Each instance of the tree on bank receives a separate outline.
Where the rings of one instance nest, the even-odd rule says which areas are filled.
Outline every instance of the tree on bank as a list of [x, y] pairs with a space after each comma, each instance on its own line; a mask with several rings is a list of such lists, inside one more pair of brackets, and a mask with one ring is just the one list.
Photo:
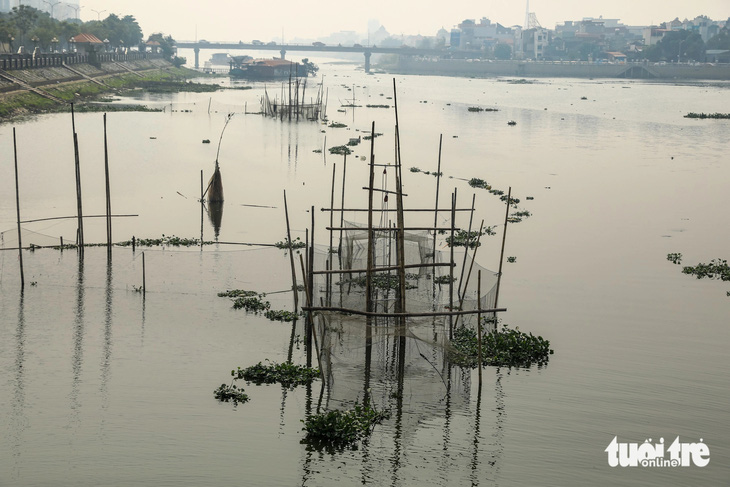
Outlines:
[[507, 60], [511, 59], [512, 55], [512, 49], [510, 45], [503, 43], [498, 43], [494, 48], [494, 57], [499, 60]]
[[705, 55], [705, 44], [701, 37], [698, 33], [685, 30], [667, 32], [662, 39], [656, 44], [648, 47], [643, 50], [644, 58], [652, 62], [666, 61], [668, 62], [685, 61], [704, 61]]

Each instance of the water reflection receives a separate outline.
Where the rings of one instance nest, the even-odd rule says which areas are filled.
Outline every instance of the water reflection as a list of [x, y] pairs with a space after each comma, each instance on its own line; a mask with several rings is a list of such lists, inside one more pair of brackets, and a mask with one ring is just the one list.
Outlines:
[[83, 361], [83, 342], [85, 333], [84, 312], [84, 262], [82, 254], [79, 253], [77, 283], [76, 282], [77, 293], [74, 324], [74, 328], [72, 364], [72, 384], [70, 396], [70, 410], [71, 414], [70, 419], [70, 424], [78, 424], [80, 412], [79, 390], [80, 386]]
[[102, 402], [102, 409], [108, 409], [108, 385], [110, 374], [110, 368], [112, 352], [112, 318], [113, 314], [112, 310], [113, 296], [113, 272], [111, 254], [108, 254], [106, 274], [105, 303], [104, 335], [101, 368], [101, 377], [100, 390]]
[[209, 219], [214, 229], [214, 233], [215, 239], [217, 242], [220, 232], [223, 213], [223, 201], [209, 201], [207, 211]]
[[13, 476], [16, 480], [20, 475], [20, 467], [22, 436], [29, 423], [25, 414], [25, 376], [24, 372], [25, 358], [25, 344], [26, 340], [24, 300], [24, 292], [21, 288], [18, 309], [18, 323], [16, 329], [16, 339], [15, 376], [14, 394], [12, 408], [11, 433], [11, 448], [14, 461], [13, 472]]

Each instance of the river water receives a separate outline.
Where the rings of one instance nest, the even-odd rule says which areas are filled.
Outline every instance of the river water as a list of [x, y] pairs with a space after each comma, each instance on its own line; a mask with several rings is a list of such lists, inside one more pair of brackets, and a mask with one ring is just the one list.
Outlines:
[[[730, 480], [730, 370], [726, 351], [730, 341], [728, 283], [685, 276], [666, 256], [681, 251], [684, 266], [728, 257], [730, 214], [729, 120], [685, 120], [688, 112], [730, 112], [727, 84], [560, 79], [517, 84], [505, 80], [401, 76], [396, 79], [403, 165], [435, 172], [442, 133], [442, 203], [456, 187], [460, 206], [469, 206], [476, 191], [476, 217], [498, 231], [484, 242], [477, 260], [488, 269], [498, 268], [504, 204], [486, 191], [471, 189], [465, 181], [475, 176], [515, 195], [533, 216], [508, 227], [505, 255], [517, 258], [505, 266], [500, 297], [504, 322], [549, 339], [555, 352], [546, 367], [526, 369], [486, 368], [480, 397], [475, 373], [454, 368], [435, 374], [406, 374], [407, 393], [399, 402], [384, 394], [380, 399], [392, 414], [359, 449], [332, 454], [307, 450], [300, 420], [318, 407], [346, 407], [332, 397], [355, 396], [362, 384], [341, 382], [339, 391], [322, 391], [319, 383], [287, 391], [278, 386], [246, 386], [251, 402], [236, 406], [215, 401], [212, 390], [230, 378], [229, 370], [263, 361], [305, 360], [301, 329], [236, 310], [216, 292], [236, 288], [266, 291], [274, 309], [290, 308], [288, 259], [280, 250], [220, 243], [200, 249], [144, 248], [147, 293], [140, 294], [142, 251], [116, 247], [110, 264], [105, 249], [89, 248], [81, 261], [75, 252], [44, 249], [24, 253], [26, 287], [20, 292], [17, 252], [0, 251], [0, 484], [5, 485], [357, 485], [720, 485]], [[393, 77], [369, 74], [321, 59], [317, 82], [324, 80], [330, 120], [348, 125], [341, 129], [310, 122], [288, 123], [256, 116], [260, 95], [281, 90], [277, 83], [207, 94], [138, 95], [138, 99], [166, 110], [159, 113], [111, 113], [107, 116], [113, 212], [139, 216], [114, 219], [114, 239], [201, 235], [200, 171], [209, 179], [226, 113], [235, 112], [222, 140], [219, 157], [226, 197], [218, 242], [271, 243], [285, 238], [283, 191], [287, 192], [293, 236], [303, 240], [315, 207], [317, 243], [328, 239], [323, 208], [329, 206], [333, 166], [341, 179], [343, 158], [314, 150], [343, 144], [376, 126], [376, 157], [380, 164], [394, 161]], [[16, 123], [22, 220], [74, 215], [76, 209], [70, 115], [56, 113]], [[710, 465], [669, 468], [610, 468], [605, 450], [611, 442], [671, 442], [678, 436], [682, 442], [704, 442], [710, 450]], [[101, 113], [77, 115], [85, 215], [104, 213], [103, 131]], [[0, 125], [0, 227], [6, 247], [16, 239], [11, 125]], [[368, 143], [362, 143], [347, 160], [346, 207], [366, 207]], [[75, 240], [72, 219], [25, 223], [24, 244], [51, 245]], [[408, 207], [433, 207], [435, 177], [406, 170], [403, 183]], [[105, 241], [104, 219], [87, 219], [85, 242]], [[203, 237], [214, 241], [214, 227], [204, 214]], [[372, 390], [386, 390], [389, 379], [384, 373]], [[498, 108], [496, 112], [468, 112], [470, 106]], [[342, 359], [341, 367], [358, 371], [361, 365]], [[354, 99], [359, 108], [339, 108]]]

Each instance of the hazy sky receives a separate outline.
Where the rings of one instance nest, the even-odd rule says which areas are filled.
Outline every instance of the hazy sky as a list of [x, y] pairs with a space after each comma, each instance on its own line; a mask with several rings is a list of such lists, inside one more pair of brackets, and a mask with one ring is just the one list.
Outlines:
[[[285, 41], [296, 37], [315, 38], [342, 30], [348, 30], [366, 33], [369, 19], [376, 19], [392, 34], [412, 34], [433, 35], [441, 26], [448, 30], [465, 18], [479, 19], [485, 16], [506, 26], [524, 24], [526, 0], [463, 0], [454, 2], [427, 0], [420, 1], [404, 0], [269, 0], [82, 0], [80, 16], [84, 20], [96, 19], [98, 14], [92, 10], [103, 11], [102, 18], [110, 13], [135, 15], [146, 36], [154, 32], [164, 32], [179, 40], [194, 40], [197, 31], [198, 39], [235, 41], [258, 39], [265, 41], [284, 36]], [[556, 23], [566, 20], [579, 20], [584, 17], [618, 18], [627, 25], [649, 25], [676, 18], [685, 19], [705, 14], [714, 20], [726, 20], [730, 15], [730, 0], [530, 0], [530, 8], [544, 27], [554, 28]]]

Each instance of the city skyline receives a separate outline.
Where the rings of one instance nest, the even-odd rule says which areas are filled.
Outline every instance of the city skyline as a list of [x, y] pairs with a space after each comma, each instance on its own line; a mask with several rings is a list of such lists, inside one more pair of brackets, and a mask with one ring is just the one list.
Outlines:
[[[54, 0], [0, 0], [12, 7], [21, 3], [47, 11], [54, 5], [54, 18], [63, 19], [77, 16], [84, 21], [102, 19], [111, 14], [135, 16], [146, 36], [156, 32], [168, 34], [179, 40], [207, 39], [232, 41], [257, 39], [270, 40], [314, 39], [343, 31], [353, 31], [366, 36], [376, 23], [383, 26], [393, 35], [416, 35], [433, 36], [441, 28], [449, 30], [466, 19], [478, 20], [484, 17], [508, 27], [524, 25], [526, 0], [494, 0], [490, 2], [463, 1], [444, 9], [444, 3], [429, 1], [417, 2], [413, 1], [401, 2], [397, 10], [383, 0], [350, 4], [326, 0], [313, 4], [304, 4], [290, 0], [280, 0], [275, 11], [262, 7], [248, 7], [234, 0], [221, 0], [207, 4], [187, 0], [150, 2], [138, 0], [128, 0], [121, 4], [107, 0], [80, 0], [62, 1]], [[698, 0], [689, 4], [680, 0], [645, 0], [639, 3], [628, 0], [566, 0], [559, 3], [547, 0], [530, 0], [529, 7], [543, 27], [554, 29], [556, 24], [588, 18], [618, 19], [623, 25], [640, 26], [655, 25], [678, 18], [682, 20], [705, 15], [716, 21], [725, 21], [730, 15], [730, 7], [726, 0]]]

